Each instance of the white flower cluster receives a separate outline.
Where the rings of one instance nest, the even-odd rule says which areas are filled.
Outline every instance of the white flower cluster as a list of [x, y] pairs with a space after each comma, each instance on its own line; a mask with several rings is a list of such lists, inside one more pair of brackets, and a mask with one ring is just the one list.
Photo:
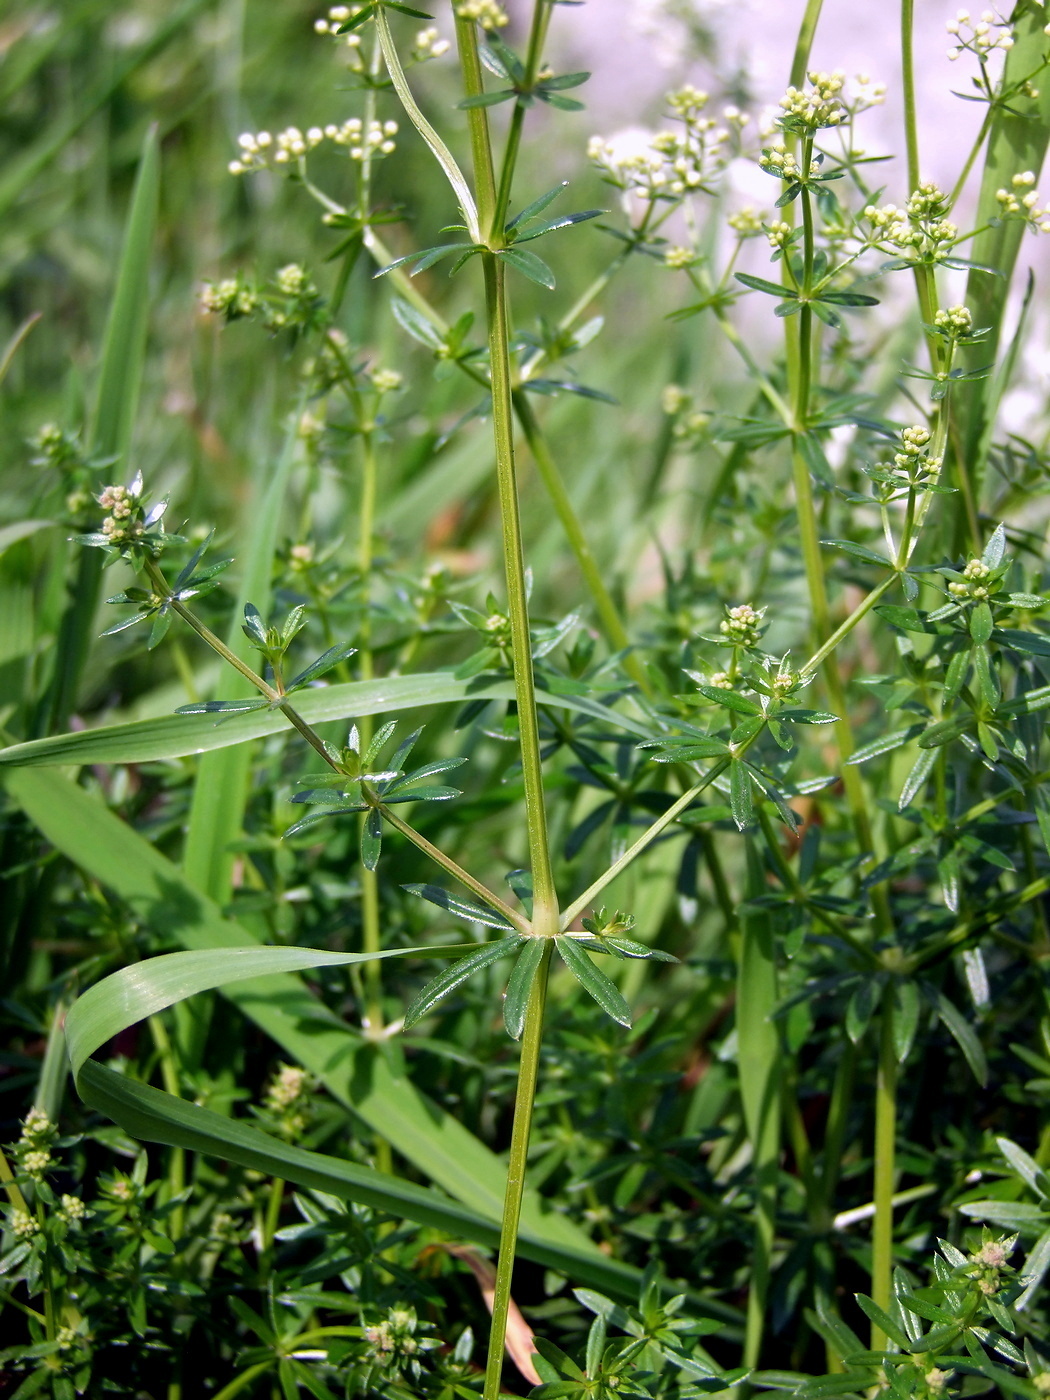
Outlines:
[[982, 11], [978, 19], [974, 20], [968, 10], [960, 8], [955, 19], [947, 23], [946, 30], [957, 42], [947, 50], [949, 60], [956, 61], [964, 51], [974, 53], [983, 63], [994, 50], [1008, 51], [1015, 43], [1011, 24], [988, 9]]
[[412, 58], [417, 63], [440, 57], [450, 49], [449, 41], [441, 37], [436, 27], [427, 27], [416, 34], [412, 49]]
[[924, 182], [913, 193], [902, 210], [895, 205], [867, 206], [862, 213], [872, 227], [870, 241], [875, 246], [896, 248], [911, 257], [946, 251], [958, 238], [958, 225], [945, 217], [948, 207], [948, 196], [933, 182]]
[[802, 89], [789, 87], [779, 105], [784, 114], [779, 122], [786, 130], [812, 133], [819, 129], [841, 125], [848, 116], [841, 97], [846, 75], [839, 69], [833, 72], [811, 71], [807, 75], [811, 87]]
[[1000, 189], [995, 193], [999, 207], [1000, 217], [1022, 217], [1034, 231], [1050, 232], [1050, 208], [1039, 208], [1039, 194], [1034, 188], [1036, 178], [1033, 172], [1026, 171], [1013, 176], [1010, 187]]
[[682, 123], [682, 130], [661, 130], [640, 149], [637, 141], [629, 142], [592, 136], [586, 153], [603, 173], [608, 182], [625, 191], [647, 200], [680, 199], [691, 193], [710, 190], [710, 182], [727, 164], [732, 131], [739, 133], [750, 119], [736, 108], [726, 108], [722, 114], [727, 126], [704, 114], [709, 99], [706, 93], [689, 85], [668, 94], [666, 99], [673, 118]]
[[361, 118], [352, 118], [339, 125], [329, 124], [324, 127], [312, 126], [305, 133], [293, 125], [279, 133], [275, 139], [268, 131], [242, 134], [238, 139], [239, 157], [228, 164], [230, 174], [236, 175], [302, 160], [308, 152], [327, 140], [347, 148], [352, 159], [357, 160], [391, 154], [395, 149], [394, 137], [399, 129], [396, 121], [371, 121], [366, 130]]
[[120, 485], [107, 485], [96, 498], [102, 509], [109, 512], [101, 526], [101, 532], [114, 544], [126, 542], [142, 533], [141, 506], [140, 500], [142, 488], [141, 478], [137, 478], [130, 488]]
[[456, 6], [456, 13], [460, 18], [474, 21], [487, 31], [492, 31], [505, 27], [509, 22], [509, 16], [496, 0], [461, 0]]

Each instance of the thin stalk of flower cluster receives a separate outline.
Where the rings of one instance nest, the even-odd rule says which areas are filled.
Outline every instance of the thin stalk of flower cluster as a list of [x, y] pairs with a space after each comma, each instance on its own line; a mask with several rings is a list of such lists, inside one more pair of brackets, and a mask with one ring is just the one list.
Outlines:
[[[496, 203], [496, 178], [488, 116], [484, 105], [466, 109], [473, 169], [478, 202], [480, 227], [491, 237]], [[465, 15], [461, 15], [454, 5], [456, 41], [465, 97], [469, 99], [479, 97], [484, 93], [484, 81], [475, 20]]]
[[420, 110], [408, 85], [390, 30], [384, 5], [378, 4], [374, 12], [374, 18], [388, 73], [398, 97], [407, 115], [428, 146], [444, 172], [459, 202], [469, 236], [476, 245], [484, 241], [474, 198], [464, 175], [448, 148]]
[[[215, 634], [178, 600], [172, 599], [166, 580], [154, 560], [146, 560], [146, 571], [158, 595], [169, 600], [172, 608], [219, 656], [233, 666], [281, 712], [334, 771], [339, 771], [324, 741], [294, 707], [249, 666], [236, 657]], [[374, 804], [385, 820], [421, 851], [428, 855], [456, 880], [510, 920], [523, 933], [529, 932], [531, 927], [526, 920], [478, 880], [380, 801]]]
[[[708, 772], [701, 781], [688, 789], [655, 821], [646, 829], [628, 849], [571, 904], [561, 913], [560, 924], [562, 932], [569, 930], [581, 913], [593, 904], [598, 894], [615, 879], [708, 787], [728, 768], [730, 759], [722, 759]], [[754, 741], [755, 735], [736, 750], [740, 755]]]
[[[499, 183], [489, 237], [499, 241], [491, 246], [501, 246], [524, 124], [526, 108], [522, 100], [517, 100], [512, 113], [500, 173]], [[522, 85], [526, 93], [530, 91], [537, 81], [552, 6], [544, 3], [534, 3], [524, 66], [525, 71]]]

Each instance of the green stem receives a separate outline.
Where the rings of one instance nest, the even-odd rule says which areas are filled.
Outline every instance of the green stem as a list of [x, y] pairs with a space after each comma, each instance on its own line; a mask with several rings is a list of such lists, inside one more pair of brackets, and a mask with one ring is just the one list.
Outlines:
[[808, 0], [798, 35], [790, 72], [790, 84], [797, 88], [801, 87], [806, 77], [813, 42], [822, 7], [823, 0]]
[[553, 941], [547, 938], [534, 980], [528, 1003], [521, 1047], [511, 1144], [508, 1166], [484, 1389], [484, 1400], [499, 1400], [503, 1356], [511, 1295], [512, 1278], [521, 1207], [524, 1191], [529, 1141], [540, 1059], [542, 1030]]
[[488, 252], [483, 255], [488, 325], [494, 437], [509, 617], [512, 640], [522, 768], [534, 904], [533, 924], [538, 934], [552, 934], [557, 931], [558, 907], [550, 856], [544, 800], [538, 717], [536, 704], [513, 434], [513, 410], [509, 342], [510, 336], [504, 262]]
[[[874, 1189], [873, 1197], [875, 1208], [872, 1238], [871, 1296], [882, 1309], [888, 1310], [891, 1302], [893, 1257], [893, 1197], [894, 1193], [898, 1064], [894, 1033], [892, 988], [887, 988], [882, 1004], [879, 1059], [876, 1094]], [[877, 1351], [887, 1345], [882, 1329], [873, 1323], [871, 1331], [871, 1348]]]
[[384, 820], [403, 835], [420, 850], [429, 856], [465, 887], [510, 921], [518, 931], [526, 935], [532, 933], [532, 926], [528, 920], [501, 899], [401, 818], [390, 808], [380, 803], [378, 808]]
[[908, 185], [909, 193], [916, 190], [920, 182], [920, 175], [913, 51], [913, 20], [914, 0], [901, 0], [901, 56]]
[[[360, 643], [358, 658], [360, 679], [368, 682], [375, 676], [371, 646], [371, 573], [373, 562], [373, 546], [377, 469], [374, 430], [362, 431], [362, 475], [359, 520], [358, 565], [361, 581], [363, 608], [359, 631]], [[360, 869], [362, 927], [362, 947], [365, 952], [378, 953], [381, 947], [380, 914], [377, 872], [362, 865]], [[380, 1035], [383, 1025], [381, 980], [381, 963], [377, 960], [366, 963], [363, 970], [365, 989], [365, 1015], [369, 1034]], [[373, 716], [369, 715], [359, 719], [362, 754], [367, 750], [374, 732]], [[361, 814], [362, 831], [368, 814]]]
[[[495, 195], [495, 175], [487, 110], [481, 106], [466, 109], [477, 195], [480, 227], [490, 235], [494, 227]], [[455, 12], [455, 30], [465, 98], [480, 97], [485, 90], [477, 36], [477, 26], [474, 20]]]

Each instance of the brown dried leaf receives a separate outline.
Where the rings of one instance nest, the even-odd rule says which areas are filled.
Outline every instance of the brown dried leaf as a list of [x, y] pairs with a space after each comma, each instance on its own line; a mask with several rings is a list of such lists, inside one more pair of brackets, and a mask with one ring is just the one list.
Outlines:
[[[533, 1332], [512, 1297], [509, 1306], [505, 1346], [506, 1352], [522, 1376], [530, 1385], [537, 1386], [543, 1384], [530, 1358], [537, 1353]], [[442, 1245], [449, 1254], [465, 1263], [474, 1275], [487, 1308], [491, 1314], [493, 1306], [496, 1274], [493, 1264], [469, 1245]]]

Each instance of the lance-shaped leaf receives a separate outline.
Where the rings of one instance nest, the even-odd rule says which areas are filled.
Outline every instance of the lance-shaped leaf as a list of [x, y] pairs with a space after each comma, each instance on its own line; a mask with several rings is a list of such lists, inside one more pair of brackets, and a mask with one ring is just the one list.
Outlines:
[[405, 1017], [405, 1027], [409, 1028], [425, 1016], [442, 1000], [476, 973], [515, 951], [523, 941], [521, 935], [515, 935], [485, 945], [475, 953], [459, 959], [443, 972], [426, 984], [408, 1008]]
[[501, 930], [512, 931], [514, 927], [503, 915], [488, 907], [462, 898], [435, 884], [403, 884], [403, 889], [443, 909], [454, 916]]
[[290, 681], [286, 687], [289, 692], [311, 683], [327, 673], [355, 653], [356, 647], [348, 643], [342, 643], [331, 647]]
[[545, 939], [533, 936], [526, 941], [517, 957], [509, 979], [504, 1002], [503, 1015], [506, 1028], [513, 1039], [520, 1039], [523, 1032], [526, 1012], [531, 991], [544, 953]]
[[563, 961], [580, 984], [608, 1015], [624, 1026], [631, 1026], [631, 1014], [629, 1006], [617, 987], [590, 959], [575, 939], [570, 936], [559, 936], [556, 940], [558, 951]]

